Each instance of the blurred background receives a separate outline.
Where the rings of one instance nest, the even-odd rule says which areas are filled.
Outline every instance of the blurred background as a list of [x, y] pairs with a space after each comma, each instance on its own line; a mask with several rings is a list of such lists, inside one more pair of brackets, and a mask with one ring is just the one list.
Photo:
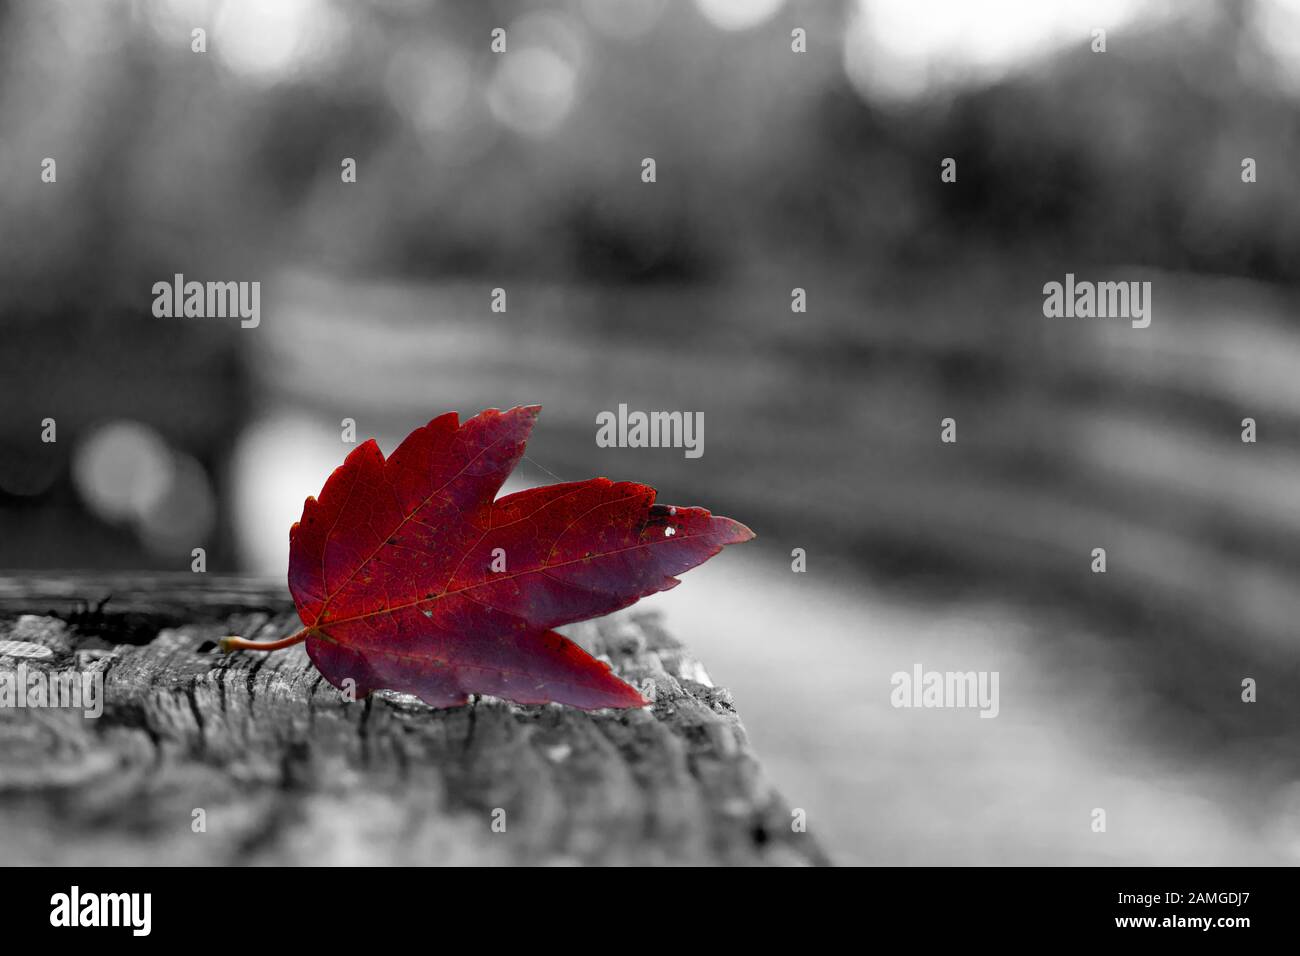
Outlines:
[[[1300, 651], [1300, 331], [1295, 316], [1300, 255], [1300, 1], [1096, 0], [559, 0], [527, 3], [412, 0], [0, 0], [0, 569], [189, 569], [193, 547], [205, 547], [208, 569], [284, 576], [288, 527], [346, 453], [342, 420], [386, 449], [437, 413], [541, 402], [545, 411], [512, 489], [599, 474], [655, 484], [664, 502], [705, 506], [748, 523], [760, 538], [691, 573], [676, 591], [647, 600], [730, 689], [771, 776], [841, 863], [1300, 863]], [[1153, 324], [1043, 318], [1042, 286], [1067, 274], [1152, 281]], [[889, 676], [918, 662], [928, 669], [1000, 671], [1001, 715], [891, 709]], [[618, 408], [704, 412], [706, 453], [596, 447], [595, 416]], [[193, 281], [261, 281], [261, 320], [154, 318], [152, 285], [178, 273]], [[943, 417], [957, 419], [958, 444], [938, 441]], [[1243, 677], [1259, 681], [1259, 703], [1240, 702]], [[1091, 574], [1092, 548], [1107, 548], [1108, 573]], [[1240, 441], [1245, 416], [1258, 420], [1259, 443]], [[807, 573], [791, 573], [791, 549], [807, 549]], [[1107, 809], [1107, 833], [1090, 831], [1092, 808]], [[940, 182], [943, 158], [957, 159], [957, 182]], [[1242, 158], [1257, 161], [1258, 182], [1242, 183]], [[793, 288], [806, 289], [807, 313], [791, 312]], [[641, 182], [643, 158], [655, 158], [657, 182]], [[44, 158], [57, 160], [57, 182], [41, 181]], [[494, 28], [506, 30], [506, 53], [490, 50]]]

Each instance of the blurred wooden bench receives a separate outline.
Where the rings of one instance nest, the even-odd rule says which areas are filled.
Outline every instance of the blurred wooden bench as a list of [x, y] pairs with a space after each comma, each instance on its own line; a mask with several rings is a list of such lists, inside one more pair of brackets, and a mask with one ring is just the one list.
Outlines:
[[525, 863], [696, 864], [824, 863], [826, 858], [812, 836], [791, 825], [796, 816], [765, 779], [728, 692], [712, 685], [699, 661], [664, 631], [655, 615], [627, 613], [575, 628], [571, 635], [638, 685], [653, 684], [655, 704], [643, 711], [587, 713], [559, 706], [523, 707], [488, 698], [451, 710], [434, 710], [412, 698], [386, 693], [352, 704], [319, 676], [300, 646], [269, 654], [221, 654], [214, 642], [229, 632], [266, 640], [295, 630], [297, 619], [283, 585], [249, 579], [182, 574], [143, 576], [39, 576], [0, 578], [0, 658], [0, 671], [102, 671], [103, 715], [93, 720], [72, 709], [0, 707], [0, 855], [4, 864], [492, 864]]

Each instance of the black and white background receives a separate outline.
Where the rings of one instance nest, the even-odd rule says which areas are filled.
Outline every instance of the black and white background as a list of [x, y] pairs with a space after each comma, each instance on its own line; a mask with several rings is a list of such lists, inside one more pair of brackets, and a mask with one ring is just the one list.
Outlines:
[[[1287, 865], [1300, 861], [1300, 646], [1300, 332], [1296, 314], [1300, 253], [1300, 6], [1290, 0], [1147, 2], [1140, 0], [561, 0], [517, 3], [416, 0], [0, 0], [0, 569], [186, 570], [201, 546], [210, 571], [284, 575], [288, 526], [346, 451], [344, 419], [387, 449], [434, 414], [538, 402], [545, 410], [514, 487], [602, 475], [654, 484], [663, 497], [743, 520], [759, 534], [648, 601], [731, 692], [763, 765], [839, 864]], [[704, 414], [704, 451], [598, 447], [595, 416], [623, 405]], [[998, 713], [893, 706], [891, 675], [923, 670], [998, 673]], [[259, 319], [157, 317], [153, 287], [175, 277], [260, 284]], [[1149, 321], [1046, 314], [1044, 286], [1067, 278], [1144, 286]]]

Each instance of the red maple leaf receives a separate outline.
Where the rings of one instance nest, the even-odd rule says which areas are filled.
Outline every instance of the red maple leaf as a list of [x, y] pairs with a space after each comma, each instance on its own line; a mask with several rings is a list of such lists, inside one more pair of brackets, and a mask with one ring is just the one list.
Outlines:
[[488, 694], [526, 704], [557, 702], [585, 709], [644, 706], [648, 701], [601, 662], [551, 628], [612, 612], [679, 583], [675, 576], [754, 534], [744, 525], [701, 509], [655, 505], [656, 490], [645, 485], [599, 478], [535, 488], [493, 500], [522, 455], [541, 406], [485, 411], [460, 425], [456, 413], [444, 414], [412, 432], [387, 460], [372, 439], [354, 449], [328, 479], [318, 498], [307, 498], [301, 520], [290, 529], [289, 587], [305, 628], [290, 638], [265, 644], [228, 637], [223, 648], [271, 650], [303, 641], [316, 668], [337, 688], [350, 678], [359, 698], [379, 688], [409, 693], [438, 708], [464, 704], [470, 694]]

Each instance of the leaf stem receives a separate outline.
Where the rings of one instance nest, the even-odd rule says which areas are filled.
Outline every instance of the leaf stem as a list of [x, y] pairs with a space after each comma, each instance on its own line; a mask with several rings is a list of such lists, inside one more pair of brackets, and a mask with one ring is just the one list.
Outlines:
[[223, 637], [218, 643], [222, 651], [228, 653], [238, 650], [272, 651], [292, 646], [302, 642], [306, 639], [309, 630], [305, 628], [294, 634], [276, 641], [266, 642], [250, 641], [237, 636], [231, 636]]

